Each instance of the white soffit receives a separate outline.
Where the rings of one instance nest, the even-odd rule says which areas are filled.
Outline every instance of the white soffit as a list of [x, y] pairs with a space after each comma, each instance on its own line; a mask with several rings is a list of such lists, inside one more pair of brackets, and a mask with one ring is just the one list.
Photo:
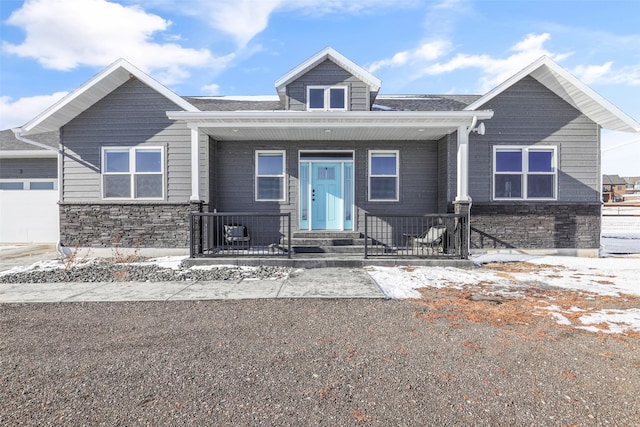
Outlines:
[[543, 56], [465, 108], [465, 110], [474, 110], [481, 107], [489, 101], [503, 92], [526, 76], [530, 75], [550, 90], [605, 129], [629, 132], [640, 132], [640, 124], [586, 85], [548, 57]]
[[68, 94], [39, 115], [20, 128], [20, 135], [27, 135], [57, 130], [69, 122], [130, 79], [138, 79], [170, 100], [181, 108], [187, 111], [199, 111], [197, 108], [133, 65], [123, 59], [119, 59], [79, 87]]
[[287, 73], [275, 81], [276, 88], [279, 94], [284, 93], [285, 87], [290, 83], [298, 78], [319, 64], [328, 59], [332, 61], [344, 69], [370, 86], [372, 92], [376, 92], [380, 89], [381, 81], [370, 73], [332, 48], [328, 46]]

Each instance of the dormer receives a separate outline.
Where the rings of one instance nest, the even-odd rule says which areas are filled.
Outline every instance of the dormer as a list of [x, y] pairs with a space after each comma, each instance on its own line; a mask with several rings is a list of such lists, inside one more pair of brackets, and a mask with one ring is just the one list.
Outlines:
[[337, 112], [352, 111], [369, 111], [379, 91], [381, 82], [370, 73], [328, 46], [287, 73], [275, 82], [276, 89], [285, 110], [302, 111], [333, 111]]

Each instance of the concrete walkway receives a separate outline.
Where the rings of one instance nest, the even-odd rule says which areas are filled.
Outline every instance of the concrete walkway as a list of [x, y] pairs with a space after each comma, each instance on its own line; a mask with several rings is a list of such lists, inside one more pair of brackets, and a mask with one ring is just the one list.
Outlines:
[[363, 269], [333, 268], [294, 270], [287, 278], [274, 280], [257, 280], [189, 282], [182, 281], [166, 282], [60, 283], [30, 284], [0, 284], [0, 303], [93, 302], [140, 301], [173, 301], [295, 298], [385, 298], [384, 294], [375, 282]]

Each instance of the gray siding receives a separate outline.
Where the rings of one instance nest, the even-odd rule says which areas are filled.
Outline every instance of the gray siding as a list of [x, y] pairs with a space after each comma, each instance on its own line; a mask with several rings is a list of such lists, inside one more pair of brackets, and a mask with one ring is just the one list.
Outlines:
[[348, 85], [349, 107], [349, 111], [365, 111], [370, 110], [370, 96], [367, 85], [331, 61], [326, 60], [299, 78], [292, 82], [287, 87], [287, 103], [290, 110], [302, 111], [306, 110], [306, 90], [307, 86], [316, 85]]
[[0, 160], [0, 179], [53, 179], [57, 178], [57, 158], [5, 158]]
[[[191, 196], [190, 137], [190, 130], [182, 123], [173, 122], [166, 117], [166, 111], [179, 109], [176, 105], [152, 89], [137, 80], [131, 80], [109, 94], [62, 128], [62, 137], [64, 154], [63, 163], [63, 186], [64, 202], [93, 202], [101, 200], [100, 167], [102, 146], [165, 146], [166, 194], [165, 202], [187, 202]], [[206, 196], [208, 183], [207, 170], [208, 145], [204, 136], [201, 139], [201, 191], [202, 197]]]
[[[211, 162], [215, 171], [210, 188], [217, 189], [217, 193], [210, 193], [210, 208], [223, 212], [248, 212], [291, 213], [294, 230], [298, 228], [298, 150], [354, 150], [354, 172], [356, 223], [356, 229], [362, 230], [365, 212], [381, 215], [386, 214], [421, 214], [437, 212], [438, 197], [438, 161], [437, 144], [433, 142], [354, 142], [350, 141], [336, 142], [284, 142], [280, 144], [261, 142], [230, 142], [219, 141], [211, 143]], [[287, 184], [287, 200], [283, 202], [255, 202], [254, 172], [255, 150], [273, 150], [282, 149], [286, 150], [288, 179]], [[372, 149], [398, 149], [400, 158], [400, 200], [396, 202], [367, 202], [368, 182], [368, 151]]]
[[486, 133], [483, 137], [471, 133], [469, 150], [470, 160], [469, 183], [470, 194], [474, 202], [487, 202], [491, 200], [492, 190], [492, 161], [493, 145], [548, 145], [557, 147], [558, 161], [558, 201], [573, 202], [599, 202], [599, 190], [598, 185], [600, 140], [599, 139], [599, 126], [531, 77], [526, 77], [519, 82], [480, 108], [494, 110], [494, 117], [486, 122]]

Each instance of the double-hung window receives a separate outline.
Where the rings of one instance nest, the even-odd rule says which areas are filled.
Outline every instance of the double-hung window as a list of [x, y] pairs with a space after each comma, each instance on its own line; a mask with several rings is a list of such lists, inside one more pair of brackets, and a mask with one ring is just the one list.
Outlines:
[[310, 111], [347, 111], [347, 86], [309, 86], [307, 89], [307, 109]]
[[506, 147], [494, 147], [494, 199], [541, 199], [552, 200], [557, 198], [557, 163], [556, 148], [539, 146], [525, 147]]
[[104, 199], [164, 199], [164, 149], [160, 147], [138, 147], [134, 148], [104, 147], [102, 151], [102, 190]]
[[398, 201], [399, 187], [399, 155], [398, 151], [369, 151], [369, 168], [368, 166], [369, 175], [368, 179], [369, 185], [369, 192], [368, 197], [369, 201]]
[[271, 150], [269, 151], [256, 151], [255, 171], [256, 191], [256, 201], [285, 201], [285, 193], [285, 151], [281, 150], [275, 151]]

